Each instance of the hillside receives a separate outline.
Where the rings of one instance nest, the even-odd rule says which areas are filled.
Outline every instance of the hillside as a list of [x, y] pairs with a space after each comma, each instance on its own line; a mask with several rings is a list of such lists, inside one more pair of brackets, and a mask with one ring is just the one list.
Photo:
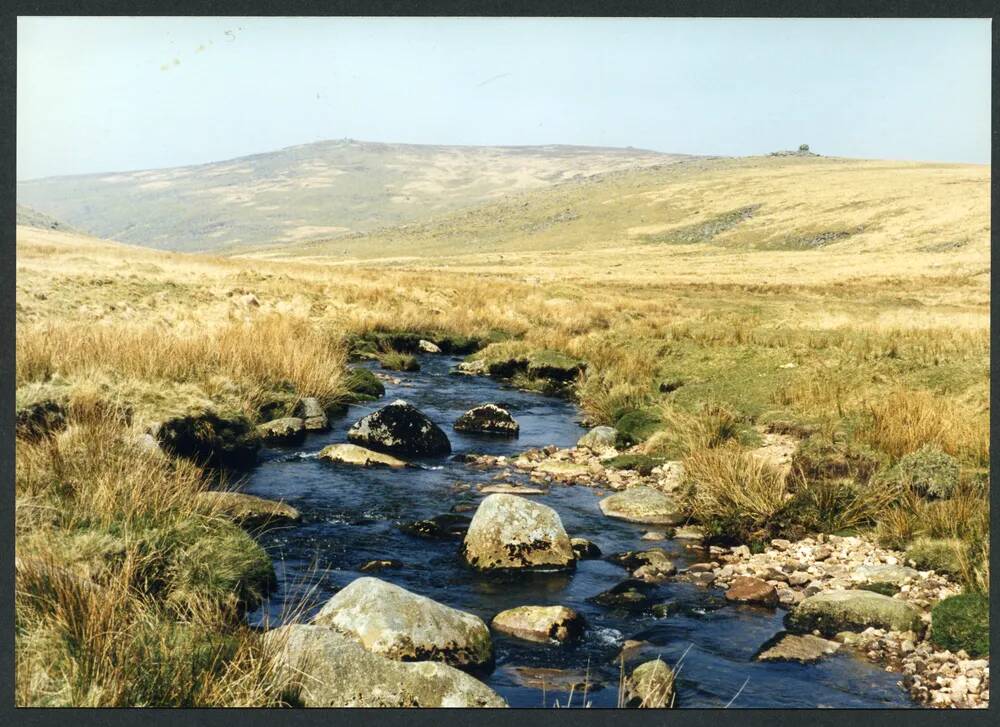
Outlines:
[[51, 217], [24, 205], [16, 204], [16, 225], [23, 226], [74, 232], [73, 228]]
[[644, 150], [565, 146], [478, 147], [390, 144], [342, 140], [318, 142], [215, 163], [166, 169], [48, 178], [18, 182], [17, 201], [60, 219], [81, 230], [105, 238], [167, 250], [210, 251], [237, 245], [282, 244], [361, 231], [423, 219], [521, 191], [545, 188], [556, 183], [633, 167], [665, 164], [683, 157]]

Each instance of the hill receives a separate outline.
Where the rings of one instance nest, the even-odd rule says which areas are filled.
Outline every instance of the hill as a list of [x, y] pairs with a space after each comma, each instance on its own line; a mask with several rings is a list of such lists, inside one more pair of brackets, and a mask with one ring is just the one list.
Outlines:
[[502, 147], [442, 146], [375, 143], [349, 140], [313, 143], [215, 163], [165, 169], [48, 178], [18, 182], [17, 200], [100, 237], [162, 249], [185, 251], [211, 251], [239, 245], [282, 244], [320, 237], [327, 237], [419, 220], [521, 191], [539, 189], [561, 182], [628, 168], [669, 163], [683, 157], [644, 150], [570, 146]]
[[16, 204], [16, 225], [21, 226], [67, 231], [68, 232], [75, 232], [74, 229], [50, 216], [44, 214], [24, 205]]

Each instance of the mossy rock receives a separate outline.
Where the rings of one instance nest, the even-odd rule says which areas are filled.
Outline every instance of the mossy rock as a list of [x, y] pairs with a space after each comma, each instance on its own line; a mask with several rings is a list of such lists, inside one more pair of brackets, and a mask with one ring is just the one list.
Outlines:
[[349, 392], [354, 395], [354, 399], [360, 401], [375, 401], [385, 395], [385, 386], [370, 370], [363, 368], [351, 368], [348, 372], [346, 384]]
[[444, 354], [451, 355], [467, 355], [476, 352], [485, 344], [481, 338], [465, 336], [454, 334], [442, 334], [432, 338]]
[[16, 413], [16, 436], [29, 440], [37, 440], [65, 429], [67, 421], [67, 410], [64, 403], [51, 399], [39, 400], [19, 408]]
[[659, 466], [666, 461], [664, 458], [638, 454], [623, 454], [603, 462], [607, 468], [618, 470], [633, 470], [644, 476], [650, 475], [655, 467]]
[[157, 429], [156, 438], [165, 451], [171, 454], [193, 460], [205, 466], [239, 469], [246, 469], [255, 464], [260, 441], [253, 426], [247, 418], [241, 415], [222, 415], [210, 410], [193, 412], [164, 421]]
[[949, 597], [938, 603], [931, 611], [932, 622], [930, 637], [931, 642], [940, 647], [952, 651], [964, 650], [972, 657], [989, 656], [989, 599], [984, 595], [971, 593]]
[[923, 625], [918, 611], [912, 606], [901, 600], [866, 590], [844, 590], [840, 591], [826, 591], [806, 598], [787, 614], [785, 622], [789, 630], [798, 633], [806, 633], [817, 630], [824, 636], [831, 637], [842, 631], [852, 631], [859, 632], [871, 627], [900, 631], [912, 631], [919, 634], [923, 631]]
[[903, 486], [924, 497], [931, 499], [947, 499], [954, 493], [960, 482], [960, 465], [956, 459], [933, 446], [927, 445], [921, 449], [903, 457], [886, 475], [890, 480]]
[[888, 461], [885, 455], [872, 449], [848, 442], [834, 442], [818, 436], [812, 436], [801, 443], [793, 455], [791, 461], [791, 470], [788, 481], [791, 490], [810, 482], [824, 480], [852, 480], [860, 484], [867, 484]]
[[954, 575], [961, 574], [963, 558], [967, 547], [963, 541], [953, 538], [918, 538], [907, 546], [905, 553], [907, 558], [913, 561], [917, 568], [923, 570], [933, 570], [939, 573], [945, 573]]
[[875, 582], [857, 586], [857, 590], [865, 590], [891, 597], [899, 592], [899, 586], [888, 582]]
[[614, 426], [618, 432], [617, 443], [620, 448], [628, 447], [645, 441], [661, 428], [663, 422], [658, 412], [653, 409], [642, 409], [629, 412], [620, 417]]

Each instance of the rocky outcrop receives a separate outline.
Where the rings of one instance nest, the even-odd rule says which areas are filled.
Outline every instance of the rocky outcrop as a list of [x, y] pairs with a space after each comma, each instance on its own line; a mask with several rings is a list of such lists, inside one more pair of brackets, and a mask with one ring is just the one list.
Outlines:
[[193, 412], [167, 420], [154, 427], [154, 435], [164, 451], [172, 455], [190, 459], [206, 466], [245, 469], [255, 464], [260, 441], [249, 421], [244, 417], [237, 415], [225, 417], [211, 410]]
[[606, 426], [599, 426], [593, 428], [579, 439], [576, 446], [579, 448], [585, 448], [599, 454], [611, 450], [615, 449], [616, 440], [618, 435], [617, 430], [612, 427]]
[[661, 492], [649, 487], [639, 486], [608, 496], [599, 502], [600, 509], [607, 516], [632, 522], [656, 524], [676, 524], [682, 521], [683, 517], [676, 502]]
[[273, 525], [281, 525], [301, 521], [301, 515], [297, 509], [285, 503], [236, 492], [218, 491], [200, 492], [195, 496], [197, 502], [207, 510], [218, 513], [240, 525], [251, 529]]
[[573, 609], [563, 606], [523, 606], [503, 611], [495, 616], [491, 623], [494, 630], [525, 640], [545, 643], [556, 642], [561, 643], [577, 637], [582, 633], [584, 626], [583, 618]]
[[266, 422], [257, 426], [257, 433], [261, 440], [267, 444], [274, 445], [293, 445], [303, 442], [306, 432], [303, 419], [296, 417], [285, 417]]
[[319, 452], [318, 458], [340, 463], [354, 465], [363, 467], [382, 466], [397, 468], [406, 466], [406, 462], [390, 455], [375, 451], [351, 444], [331, 444]]
[[441, 429], [417, 409], [403, 400], [396, 400], [360, 420], [352, 426], [347, 435], [350, 441], [361, 446], [399, 456], [426, 457], [451, 453], [451, 446], [447, 437]]
[[912, 631], [919, 633], [924, 630], [919, 612], [904, 601], [865, 590], [848, 590], [823, 592], [806, 598], [787, 615], [786, 624], [789, 630], [802, 633], [817, 631], [826, 636], [834, 636], [841, 631], [862, 631], [869, 627], [883, 628], [898, 631]]
[[506, 409], [491, 403], [486, 403], [475, 407], [464, 413], [453, 425], [455, 430], [461, 432], [496, 434], [508, 436], [517, 436], [519, 432], [519, 424]]
[[771, 607], [778, 606], [778, 595], [774, 586], [758, 578], [742, 576], [733, 579], [725, 595], [728, 601], [739, 603], [756, 604]]
[[481, 619], [373, 577], [363, 577], [355, 580], [329, 600], [314, 618], [315, 624], [331, 628], [353, 638], [368, 651], [401, 661], [443, 661], [454, 666], [471, 667], [492, 663], [492, 645], [488, 629]]
[[646, 662], [635, 668], [625, 681], [624, 688], [624, 703], [627, 708], [672, 708], [675, 703], [674, 674], [671, 668], [660, 659]]
[[439, 662], [400, 662], [367, 651], [351, 638], [323, 626], [295, 624], [270, 631], [264, 636], [265, 642], [276, 654], [279, 674], [288, 691], [294, 692], [305, 707], [506, 707], [505, 701], [486, 685], [458, 669]]
[[575, 555], [558, 513], [550, 507], [514, 495], [494, 494], [484, 499], [477, 509], [465, 537], [461, 550], [462, 555], [469, 564], [478, 569], [539, 568], [572, 568], [575, 564]]
[[329, 429], [329, 420], [326, 412], [316, 397], [305, 397], [299, 401], [295, 409], [295, 415], [303, 420], [305, 430], [310, 431], [325, 431]]

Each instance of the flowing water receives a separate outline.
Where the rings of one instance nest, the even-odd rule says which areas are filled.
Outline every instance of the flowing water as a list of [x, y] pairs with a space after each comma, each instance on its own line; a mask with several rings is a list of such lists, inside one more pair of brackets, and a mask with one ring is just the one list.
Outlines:
[[[782, 629], [783, 611], [725, 604], [720, 590], [669, 582], [656, 587], [656, 601], [674, 601], [679, 611], [664, 618], [609, 609], [586, 601], [629, 576], [623, 568], [600, 559], [579, 561], [575, 572], [498, 575], [479, 574], [463, 564], [457, 553], [461, 540], [425, 538], [403, 532], [398, 524], [449, 512], [456, 504], [480, 501], [474, 485], [490, 480], [497, 471], [476, 469], [447, 457], [422, 461], [420, 466], [400, 470], [355, 468], [314, 458], [326, 444], [346, 441], [346, 431], [355, 420], [393, 399], [404, 398], [447, 431], [455, 455], [469, 452], [510, 455], [542, 445], [572, 446], [584, 431], [577, 423], [579, 412], [570, 402], [506, 388], [491, 379], [450, 374], [457, 358], [423, 355], [419, 373], [394, 373], [400, 384], [386, 383], [386, 396], [378, 402], [352, 408], [325, 433], [311, 435], [295, 449], [267, 449], [243, 486], [245, 492], [290, 503], [303, 513], [301, 524], [262, 532], [259, 538], [274, 560], [280, 587], [265, 606], [249, 616], [252, 622], [276, 625], [311, 587], [321, 603], [356, 578], [371, 574], [489, 621], [499, 611], [521, 605], [567, 605], [579, 611], [587, 621], [586, 634], [575, 643], [558, 646], [532, 644], [494, 634], [495, 669], [479, 676], [514, 707], [539, 707], [565, 703], [568, 694], [526, 687], [514, 671], [516, 667], [557, 668], [589, 673], [588, 701], [595, 707], [615, 707], [621, 667], [616, 658], [625, 639], [641, 639], [654, 645], [641, 659], [661, 658], [679, 668], [677, 684], [679, 707], [721, 707], [732, 701], [732, 708], [913, 707], [895, 675], [850, 654], [837, 654], [813, 665], [756, 662], [753, 657], [762, 645]], [[650, 527], [609, 519], [598, 510], [599, 493], [590, 487], [553, 484], [547, 495], [531, 497], [556, 509], [569, 535], [589, 538], [605, 553], [664, 546], [681, 568], [699, 557], [679, 541], [648, 542], [639, 538]], [[450, 426], [466, 409], [489, 400], [505, 405], [521, 424], [519, 439], [457, 434]], [[397, 558], [404, 567], [365, 575], [358, 570], [367, 560]], [[579, 706], [582, 696], [578, 690], [572, 704]]]

